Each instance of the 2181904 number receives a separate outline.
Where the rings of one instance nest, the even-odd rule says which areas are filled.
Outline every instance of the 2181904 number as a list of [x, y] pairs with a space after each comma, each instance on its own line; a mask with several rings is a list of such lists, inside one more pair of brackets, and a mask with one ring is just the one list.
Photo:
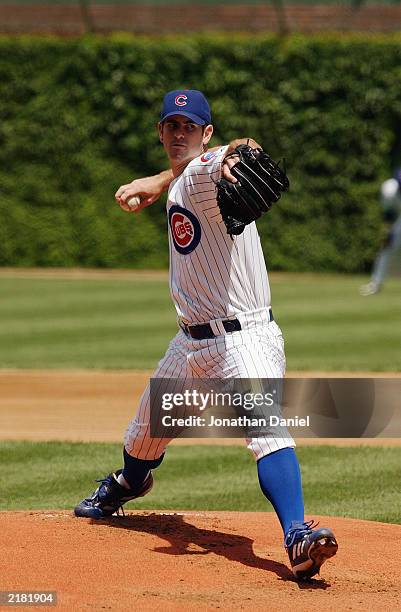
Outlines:
[[55, 591], [4, 591], [0, 593], [0, 605], [5, 606], [32, 605], [36, 606], [40, 605], [45, 606], [55, 606], [57, 602], [57, 595]]

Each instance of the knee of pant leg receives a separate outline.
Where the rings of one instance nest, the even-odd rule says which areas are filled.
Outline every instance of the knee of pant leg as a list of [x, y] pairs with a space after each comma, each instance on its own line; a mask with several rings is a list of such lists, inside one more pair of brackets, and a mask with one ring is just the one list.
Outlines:
[[275, 452], [284, 448], [296, 448], [296, 443], [292, 437], [284, 438], [269, 438], [254, 438], [246, 440], [247, 448], [251, 451], [253, 455], [255, 460], [258, 461], [265, 456]]
[[150, 428], [148, 422], [141, 422], [133, 418], [126, 432], [124, 439], [124, 446], [128, 454], [139, 459], [146, 460], [157, 460], [164, 452], [166, 447], [171, 440], [169, 439], [158, 439], [150, 437]]
[[134, 439], [124, 439], [124, 445], [125, 449], [129, 455], [141, 460], [158, 460], [164, 453], [171, 439], [162, 439], [150, 438], [147, 434], [147, 436]]

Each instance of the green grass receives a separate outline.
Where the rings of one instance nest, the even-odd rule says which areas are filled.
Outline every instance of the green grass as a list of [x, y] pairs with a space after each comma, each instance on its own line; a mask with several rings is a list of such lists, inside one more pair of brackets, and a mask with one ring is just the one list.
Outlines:
[[176, 330], [175, 317], [166, 282], [159, 281], [103, 280], [4, 279], [0, 280], [0, 292], [2, 296], [0, 304], [0, 367], [53, 368], [75, 367], [88, 368], [152, 368], [165, 351], [168, 342]]
[[[401, 448], [345, 447], [320, 446], [316, 447], [302, 447], [297, 450], [301, 465], [307, 515], [321, 514], [360, 518], [401, 524]], [[70, 509], [97, 486], [93, 481], [121, 465], [121, 446], [117, 444], [50, 443], [21, 442], [0, 442], [0, 457], [2, 468], [0, 478], [0, 510]], [[148, 496], [128, 506], [136, 509], [272, 511], [259, 489], [254, 461], [246, 448], [236, 447], [181, 446], [169, 448], [162, 466], [155, 473], [156, 485]]]
[[401, 370], [401, 280], [395, 279], [387, 282], [382, 292], [374, 296], [363, 297], [358, 294], [359, 285], [367, 280], [360, 277], [336, 275], [331, 276], [319, 275], [289, 275], [283, 277], [283, 282], [272, 282], [273, 310], [284, 333], [288, 363], [288, 368], [292, 370], [373, 370], [382, 371]]
[[[175, 312], [170, 299], [167, 281], [153, 280], [83, 279], [0, 278], [0, 367], [31, 368], [124, 368], [147, 369], [155, 367], [176, 330]], [[401, 283], [399, 279], [389, 280], [380, 294], [365, 299], [358, 294], [358, 287], [366, 278], [340, 275], [284, 274], [271, 276], [272, 301], [275, 318], [283, 330], [286, 342], [287, 366], [289, 370], [375, 370], [380, 371], [401, 370]]]

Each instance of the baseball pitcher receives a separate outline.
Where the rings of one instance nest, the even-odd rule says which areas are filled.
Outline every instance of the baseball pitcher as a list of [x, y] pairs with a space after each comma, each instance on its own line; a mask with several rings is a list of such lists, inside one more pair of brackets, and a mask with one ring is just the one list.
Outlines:
[[[154, 375], [154, 379], [283, 379], [285, 371], [284, 339], [272, 312], [270, 287], [259, 235], [254, 221], [268, 210], [289, 186], [288, 179], [281, 167], [252, 139], [237, 139], [224, 146], [209, 148], [213, 130], [210, 107], [202, 92], [195, 90], [177, 90], [165, 94], [157, 130], [171, 168], [156, 176], [136, 180], [117, 189], [116, 198], [122, 209], [136, 212], [155, 202], [164, 190], [168, 190], [167, 209], [170, 259], [170, 291], [177, 312], [179, 327]], [[294, 575], [299, 579], [307, 579], [319, 572], [322, 564], [336, 553], [338, 546], [333, 532], [327, 528], [314, 529], [313, 520], [305, 521], [300, 469], [294, 448], [295, 442], [284, 427], [279, 436], [257, 436], [245, 440], [255, 459], [261, 490], [276, 512], [283, 531], [284, 543]], [[118, 511], [126, 502], [147, 494], [153, 485], [152, 473], [162, 462], [170, 439], [150, 437], [150, 390], [148, 385], [140, 400], [136, 416], [128, 426], [124, 444], [124, 466], [102, 479], [98, 488], [75, 507], [75, 516], [102, 519]]]

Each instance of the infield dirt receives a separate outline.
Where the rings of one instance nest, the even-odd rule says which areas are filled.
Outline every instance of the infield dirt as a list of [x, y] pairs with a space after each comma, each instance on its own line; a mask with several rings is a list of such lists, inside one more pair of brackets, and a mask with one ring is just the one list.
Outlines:
[[334, 529], [339, 541], [339, 553], [322, 567], [322, 576], [306, 584], [293, 581], [276, 516], [270, 513], [202, 512], [154, 513], [138, 512], [100, 522], [76, 518], [65, 512], [32, 512], [0, 513], [0, 529], [2, 534], [1, 589], [57, 591], [57, 610], [161, 610], [166, 611], [189, 610], [261, 610], [309, 612], [317, 611], [372, 610], [389, 612], [399, 609], [401, 552], [396, 543], [401, 541], [401, 526], [348, 519], [321, 517], [321, 525], [328, 524]]
[[[94, 442], [122, 442], [126, 427], [135, 414], [139, 399], [149, 379], [151, 372], [78, 370], [5, 370], [0, 370], [0, 440], [18, 440], [22, 439], [38, 441], [54, 440]], [[401, 446], [401, 438], [349, 439], [309, 438], [305, 439], [299, 438], [297, 444], [374, 445]], [[228, 438], [216, 439], [208, 438], [200, 439], [183, 438], [175, 440], [172, 444], [215, 444], [222, 445], [243, 444], [243, 440]], [[306, 377], [318, 376], [322, 377], [337, 376], [374, 376], [374, 373], [309, 373], [304, 373]], [[400, 373], [379, 373], [378, 377], [400, 377]], [[297, 371], [296, 376], [303, 375]]]

